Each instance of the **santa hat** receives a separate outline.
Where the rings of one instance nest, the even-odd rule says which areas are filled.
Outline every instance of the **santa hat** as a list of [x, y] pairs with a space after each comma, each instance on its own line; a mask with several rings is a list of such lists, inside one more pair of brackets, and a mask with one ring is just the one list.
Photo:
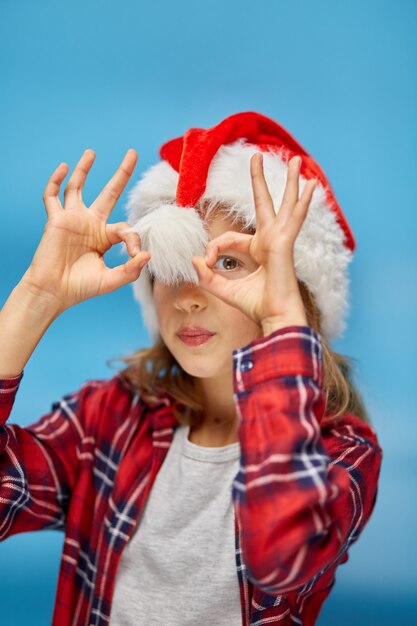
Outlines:
[[262, 151], [264, 173], [276, 214], [281, 204], [287, 177], [289, 159], [298, 154], [302, 158], [299, 189], [300, 195], [307, 181], [312, 178], [318, 179], [307, 215], [294, 245], [294, 263], [297, 277], [306, 284], [313, 295], [321, 313], [322, 332], [329, 342], [343, 334], [346, 325], [344, 319], [348, 312], [348, 266], [355, 248], [354, 236], [325, 175], [318, 164], [284, 128], [273, 120], [256, 112], [242, 112], [230, 116], [209, 129], [191, 128], [182, 136], [172, 139], [161, 146], [159, 152], [162, 160], [148, 169], [129, 193], [126, 211], [130, 230], [139, 233], [141, 240], [141, 249], [150, 252], [151, 257], [138, 279], [132, 284], [135, 298], [141, 306], [144, 323], [153, 341], [158, 338], [159, 328], [151, 287], [150, 275], [163, 282], [173, 285], [185, 281], [198, 285], [198, 275], [191, 261], [194, 255], [203, 256], [209, 239], [204, 220], [208, 216], [195, 210], [197, 203], [209, 212], [218, 202], [226, 206], [228, 217], [246, 227], [256, 228], [256, 218], [250, 172], [250, 159], [255, 152]]

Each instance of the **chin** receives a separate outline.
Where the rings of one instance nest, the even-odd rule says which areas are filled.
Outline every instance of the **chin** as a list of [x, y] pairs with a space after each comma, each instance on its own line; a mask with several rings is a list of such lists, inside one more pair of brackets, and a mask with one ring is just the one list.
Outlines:
[[226, 359], [223, 363], [219, 358], [214, 357], [210, 359], [206, 357], [208, 356], [203, 354], [200, 364], [196, 355], [191, 355], [187, 357], [179, 358], [175, 356], [178, 363], [187, 374], [196, 378], [214, 378], [220, 375], [227, 375], [229, 371], [232, 372], [232, 361], [228, 368], [226, 364]]
[[218, 367], [213, 366], [213, 368], [210, 368], [209, 364], [205, 364], [200, 367], [196, 365], [195, 361], [187, 363], [187, 359], [180, 360], [178, 358], [177, 361], [185, 372], [191, 376], [198, 378], [208, 378], [213, 377], [218, 375]]

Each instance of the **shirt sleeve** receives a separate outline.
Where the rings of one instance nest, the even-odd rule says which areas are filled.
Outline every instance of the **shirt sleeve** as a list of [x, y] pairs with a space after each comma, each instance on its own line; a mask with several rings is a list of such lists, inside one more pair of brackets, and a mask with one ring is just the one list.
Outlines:
[[324, 577], [328, 586], [338, 564], [347, 560], [347, 550], [360, 534], [368, 520], [375, 505], [382, 452], [373, 429], [356, 416], [347, 414], [322, 426], [326, 402], [323, 384], [322, 344], [320, 335], [308, 326], [288, 326], [251, 342], [248, 346], [233, 351], [234, 383], [234, 396], [238, 412], [241, 449], [240, 469], [233, 482], [232, 493], [234, 506], [241, 528], [241, 548], [249, 579], [268, 595], [310, 592], [323, 587]]
[[75, 482], [79, 463], [79, 454], [84, 436], [82, 423], [80, 417], [84, 392], [88, 388], [84, 384], [80, 391], [69, 394], [52, 404], [52, 410], [43, 416], [35, 423], [26, 427], [6, 423], [12, 409], [17, 391], [23, 376], [23, 372], [15, 378], [0, 379], [0, 540], [21, 532], [45, 529], [64, 529], [70, 494]]

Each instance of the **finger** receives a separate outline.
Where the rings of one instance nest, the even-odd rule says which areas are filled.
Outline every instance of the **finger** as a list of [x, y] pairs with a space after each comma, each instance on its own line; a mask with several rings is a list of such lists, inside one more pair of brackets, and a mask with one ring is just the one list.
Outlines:
[[65, 163], [61, 163], [53, 173], [49, 179], [44, 191], [43, 200], [47, 214], [50, 217], [53, 213], [63, 209], [59, 197], [60, 187], [69, 170], [69, 166]]
[[279, 215], [282, 221], [286, 221], [291, 213], [295, 204], [298, 200], [299, 186], [299, 176], [301, 164], [301, 156], [293, 156], [288, 163], [288, 168], [287, 179], [282, 202], [279, 211]]
[[120, 223], [106, 224], [105, 231], [106, 229], [106, 235], [111, 245], [123, 242], [125, 243], [129, 255], [134, 256], [140, 252], [141, 252], [141, 240], [139, 234], [131, 229], [130, 225], [126, 222], [118, 222]]
[[253, 192], [256, 214], [256, 226], [258, 230], [262, 226], [272, 222], [275, 217], [275, 212], [272, 198], [268, 188], [264, 174], [263, 165], [263, 155], [257, 151], [252, 157], [250, 163], [250, 168]]
[[233, 281], [221, 276], [210, 268], [205, 262], [204, 258], [199, 256], [192, 256], [192, 263], [196, 270], [199, 278], [199, 285], [232, 306], [236, 306], [236, 301], [235, 292], [237, 287], [242, 283], [244, 279], [238, 279]]
[[253, 235], [245, 234], [233, 231], [229, 231], [219, 236], [214, 239], [210, 240], [206, 246], [205, 253], [205, 257], [207, 264], [211, 264], [215, 262], [219, 253], [228, 249], [232, 249], [238, 251], [248, 254]]
[[292, 214], [292, 218], [286, 225], [287, 230], [291, 240], [294, 242], [307, 215], [310, 203], [316, 186], [318, 181], [315, 178], [314, 180], [310, 180], [305, 184], [302, 195], [294, 208]]
[[150, 254], [147, 252], [141, 252], [130, 259], [125, 263], [113, 268], [106, 267], [103, 272], [103, 277], [100, 289], [100, 294], [106, 294], [135, 280], [139, 277], [143, 268], [150, 259]]
[[94, 210], [107, 219], [127, 184], [132, 174], [137, 162], [138, 156], [136, 151], [130, 148], [126, 153], [119, 167], [116, 172], [100, 193], [89, 209]]
[[87, 149], [77, 163], [64, 191], [64, 201], [66, 209], [70, 209], [79, 203], [82, 197], [82, 190], [88, 173], [95, 159], [95, 154], [93, 150]]
[[308, 209], [312, 199], [314, 191], [318, 183], [318, 179], [313, 179], [308, 181], [305, 185], [301, 196], [295, 207], [294, 212], [295, 216], [300, 218], [303, 222], [307, 214]]

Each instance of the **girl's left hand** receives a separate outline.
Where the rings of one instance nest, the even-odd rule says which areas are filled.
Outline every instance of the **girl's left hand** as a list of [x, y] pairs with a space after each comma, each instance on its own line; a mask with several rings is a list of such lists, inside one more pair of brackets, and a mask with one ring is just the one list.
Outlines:
[[[229, 231], [211, 240], [206, 247], [206, 260], [198, 256], [192, 258], [193, 265], [198, 273], [200, 286], [230, 305], [239, 309], [263, 328], [265, 334], [289, 325], [307, 325], [306, 315], [296, 276], [293, 258], [294, 243], [307, 214], [312, 196], [318, 180], [311, 180], [306, 183], [302, 195], [298, 199], [301, 158], [296, 156], [289, 160], [287, 181], [281, 206], [276, 215], [263, 171], [263, 155], [258, 151], [251, 159], [250, 167], [256, 215], [256, 232], [252, 235]], [[250, 255], [259, 267], [252, 273], [241, 279], [229, 280], [211, 269], [217, 259], [217, 254], [230, 249], [235, 249]]]

